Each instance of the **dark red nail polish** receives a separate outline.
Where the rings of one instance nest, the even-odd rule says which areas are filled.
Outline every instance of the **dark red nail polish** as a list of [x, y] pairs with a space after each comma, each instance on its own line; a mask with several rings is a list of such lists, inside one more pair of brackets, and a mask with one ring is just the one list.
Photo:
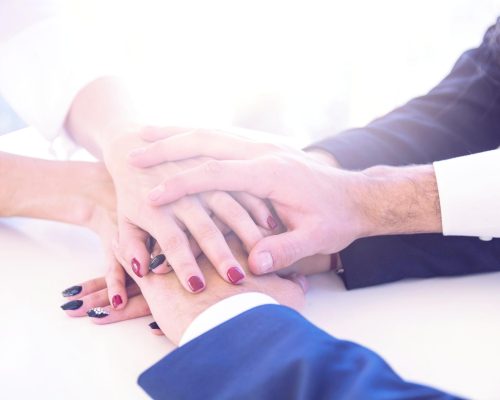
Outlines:
[[140, 271], [140, 265], [139, 261], [135, 258], [133, 258], [132, 261], [132, 269], [135, 274], [139, 277], [142, 278], [142, 275]]
[[267, 222], [270, 229], [273, 230], [277, 228], [278, 227], [278, 223], [277, 222], [272, 215], [267, 218]]
[[114, 295], [112, 298], [112, 305], [115, 309], [120, 305], [123, 303], [122, 299], [120, 295]]
[[197, 276], [193, 276], [188, 279], [188, 284], [190, 288], [193, 292], [197, 292], [203, 289], [205, 285], [204, 284], [200, 277]]
[[241, 269], [238, 267], [231, 267], [227, 272], [227, 276], [231, 283], [236, 284], [240, 282], [245, 276]]

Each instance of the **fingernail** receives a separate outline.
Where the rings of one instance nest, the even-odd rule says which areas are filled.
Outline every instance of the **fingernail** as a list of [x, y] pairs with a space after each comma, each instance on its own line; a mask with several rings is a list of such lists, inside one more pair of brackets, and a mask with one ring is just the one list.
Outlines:
[[242, 270], [238, 267], [231, 267], [227, 272], [227, 276], [231, 283], [236, 284], [243, 280], [245, 276]]
[[129, 157], [133, 158], [134, 157], [144, 153], [146, 151], [146, 147], [143, 147], [132, 150], [129, 154]]
[[149, 200], [154, 201], [158, 200], [162, 195], [164, 192], [164, 187], [162, 186], [157, 186], [156, 188], [152, 189], [148, 196]]
[[205, 286], [203, 282], [200, 277], [196, 276], [191, 276], [188, 280], [188, 285], [193, 292], [197, 292], [201, 291], [204, 287]]
[[261, 272], [265, 273], [271, 271], [273, 266], [273, 260], [271, 254], [268, 252], [261, 252], [256, 255], [256, 258], [257, 264]]
[[61, 304], [61, 309], [64, 310], [76, 310], [80, 308], [83, 304], [83, 301], [81, 300], [72, 300], [74, 301], [70, 301], [62, 305]]
[[98, 318], [100, 319], [109, 316], [109, 311], [106, 310], [106, 309], [99, 307], [95, 307], [97, 308], [93, 308], [87, 311], [87, 315], [92, 318]]
[[115, 309], [120, 305], [123, 303], [122, 299], [120, 295], [114, 295], [112, 298], [112, 305]]
[[153, 252], [156, 241], [153, 237], [149, 236], [148, 237], [146, 241], [146, 246], [150, 255]]
[[82, 291], [82, 286], [76, 285], [71, 287], [70, 287], [62, 291], [62, 296], [65, 297], [69, 297], [77, 295]]
[[269, 216], [267, 219], [267, 222], [270, 229], [273, 230], [277, 228], [278, 227], [278, 223], [277, 222], [273, 216]]
[[155, 322], [151, 322], [149, 325], [150, 328], [153, 329], [160, 329], [157, 323], [158, 322], [153, 321]]
[[142, 278], [142, 275], [140, 271], [140, 266], [141, 268], [139, 261], [135, 258], [133, 258], [132, 261], [132, 269], [135, 274], [139, 277]]
[[165, 255], [161, 254], [158, 255], [152, 259], [149, 265], [149, 270], [153, 270], [165, 262], [166, 258]]

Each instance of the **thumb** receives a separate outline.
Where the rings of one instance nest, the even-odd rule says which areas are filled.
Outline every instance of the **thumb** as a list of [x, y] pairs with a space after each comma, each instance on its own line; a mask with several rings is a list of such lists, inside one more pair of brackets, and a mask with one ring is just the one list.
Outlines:
[[252, 272], [258, 275], [267, 273], [281, 269], [289, 266], [295, 262], [311, 254], [309, 251], [310, 246], [307, 239], [307, 235], [302, 232], [294, 230], [277, 235], [269, 236], [262, 239], [254, 246], [249, 255], [249, 267]]

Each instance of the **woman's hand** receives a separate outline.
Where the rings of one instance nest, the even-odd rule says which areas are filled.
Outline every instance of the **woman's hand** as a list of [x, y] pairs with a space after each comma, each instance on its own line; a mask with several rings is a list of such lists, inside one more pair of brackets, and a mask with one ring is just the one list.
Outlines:
[[[113, 178], [117, 194], [117, 206], [119, 237], [119, 253], [124, 262], [131, 267], [134, 274], [139, 277], [145, 276], [150, 268], [150, 255], [146, 243], [150, 235], [154, 237], [183, 286], [191, 292], [200, 292], [205, 288], [206, 282], [198, 266], [189, 242], [188, 231], [203, 253], [208, 257], [224, 280], [234, 284], [240, 283], [245, 277], [244, 270], [229, 248], [220, 227], [227, 227], [238, 235], [248, 249], [252, 248], [264, 235], [277, 225], [264, 201], [244, 194], [233, 195], [223, 192], [209, 192], [199, 196], [187, 196], [167, 206], [153, 207], [146, 201], [149, 191], [166, 177], [174, 175], [200, 162], [188, 161], [164, 164], [147, 170], [142, 170], [132, 167], [128, 162], [128, 154], [133, 148], [144, 144], [138, 133], [142, 128], [136, 126], [122, 127], [114, 127], [121, 132], [112, 137], [111, 141], [103, 146], [103, 158]], [[160, 267], [155, 268], [153, 272], [165, 272], [167, 263]], [[269, 229], [261, 230], [254, 221]]]
[[[62, 292], [64, 296], [66, 293], [66, 302], [61, 307], [69, 317], [90, 317], [93, 323], [101, 325], [119, 322], [151, 315], [149, 307], [141, 293], [139, 288], [133, 281], [129, 281], [126, 289], [129, 300], [126, 308], [117, 309], [111, 306], [109, 299], [109, 292], [105, 278], [96, 278], [71, 287]], [[150, 324], [153, 333], [158, 334], [162, 334], [156, 325]]]
[[[184, 232], [189, 232], [202, 250], [214, 264], [221, 276], [228, 282], [239, 283], [244, 279], [244, 272], [227, 246], [218, 226], [227, 225], [240, 237], [247, 247], [252, 245], [262, 237], [262, 233], [257, 226], [274, 228], [276, 224], [265, 202], [245, 194], [212, 193], [198, 197], [192, 196], [181, 200], [170, 206], [154, 208], [145, 203], [147, 191], [165, 178], [179, 171], [177, 163], [159, 167], [155, 170], [139, 171], [128, 164], [127, 155], [133, 148], [144, 144], [138, 133], [145, 128], [134, 122], [142, 119], [137, 115], [136, 98], [130, 94], [118, 79], [111, 77], [100, 77], [81, 89], [74, 99], [67, 116], [65, 126], [75, 141], [103, 160], [114, 181], [117, 194], [117, 213], [121, 255], [137, 276], [143, 276], [148, 273], [150, 265], [146, 242], [150, 234], [154, 236], [184, 287], [193, 293], [203, 290], [205, 282], [189, 246], [189, 236]], [[165, 264], [156, 268], [156, 272], [165, 272]], [[210, 218], [211, 212], [218, 218]]]
[[[279, 217], [287, 229], [284, 233], [264, 238], [250, 251], [249, 261], [251, 270], [255, 273], [265, 273], [285, 267], [309, 255], [337, 253], [356, 239], [366, 234], [367, 229], [365, 218], [358, 204], [364, 195], [366, 176], [362, 173], [342, 171], [312, 158], [305, 152], [282, 145], [256, 141], [219, 131], [203, 130], [190, 130], [180, 134], [177, 128], [171, 136], [154, 142], [131, 153], [130, 164], [145, 169], [153, 167], [167, 161], [209, 157], [212, 159], [167, 178], [148, 195], [150, 204], [160, 206], [187, 195], [213, 190], [221, 190], [246, 192], [271, 201]], [[144, 139], [155, 140], [162, 136], [155, 132], [145, 132]]]

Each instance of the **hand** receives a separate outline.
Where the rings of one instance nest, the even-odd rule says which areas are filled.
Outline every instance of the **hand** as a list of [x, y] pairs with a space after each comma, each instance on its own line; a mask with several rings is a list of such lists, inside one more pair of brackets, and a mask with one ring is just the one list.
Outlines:
[[[191, 292], [199, 292], [205, 288], [206, 283], [193, 254], [186, 231], [190, 233], [199, 247], [211, 261], [223, 279], [234, 284], [240, 283], [245, 277], [244, 270], [231, 252], [218, 225], [226, 225], [239, 236], [247, 248], [252, 248], [269, 231], [259, 229], [254, 221], [265, 227], [277, 227], [268, 208], [262, 200], [243, 194], [232, 194], [221, 192], [210, 192], [199, 196], [190, 196], [179, 200], [168, 206], [160, 207], [153, 207], [146, 202], [147, 193], [162, 180], [198, 163], [197, 161], [170, 163], [146, 170], [139, 170], [129, 165], [127, 155], [131, 149], [144, 144], [137, 134], [144, 128], [136, 126], [119, 127], [112, 128], [121, 132], [103, 147], [104, 160], [113, 178], [117, 193], [117, 203], [120, 251], [120, 257], [127, 265], [131, 265], [134, 274], [140, 278], [148, 273], [150, 260], [146, 242], [150, 235], [154, 237], [183, 286]], [[166, 263], [161, 267], [156, 268], [153, 272], [166, 272]], [[210, 212], [217, 216], [216, 221], [210, 217]]]
[[[193, 130], [182, 133], [176, 131], [169, 137], [154, 142], [130, 154], [130, 163], [136, 167], [147, 168], [169, 161], [206, 157], [215, 158], [168, 178], [149, 194], [150, 203], [157, 206], [171, 202], [186, 195], [212, 190], [243, 191], [271, 201], [279, 217], [287, 229], [284, 233], [263, 238], [252, 248], [249, 258], [250, 269], [257, 274], [284, 268], [305, 257], [316, 254], [328, 254], [340, 251], [356, 239], [367, 234], [368, 229], [364, 212], [359, 206], [367, 180], [363, 173], [343, 171], [316, 160], [304, 152], [284, 145], [260, 142], [218, 131]], [[155, 133], [145, 132], [144, 139], [157, 140]]]
[[[151, 274], [141, 279], [134, 278], [147, 302], [155, 320], [163, 332], [174, 344], [178, 344], [185, 330], [198, 315], [212, 305], [223, 299], [239, 293], [250, 292], [262, 292], [272, 297], [281, 304], [297, 309], [301, 308], [304, 302], [304, 292], [300, 285], [290, 280], [281, 278], [273, 274], [259, 277], [249, 274], [243, 285], [236, 286], [228, 284], [220, 278], [206, 257], [200, 257], [199, 262], [208, 283], [208, 289], [195, 297], [182, 289], [182, 287], [172, 274], [160, 275]], [[242, 266], [246, 269], [246, 256], [240, 243], [233, 235], [227, 239], [232, 251], [239, 260]]]
[[[117, 237], [116, 212], [116, 198], [113, 183], [103, 164], [97, 163], [74, 163], [68, 165], [70, 170], [66, 176], [78, 183], [78, 193], [81, 201], [73, 203], [77, 214], [75, 223], [90, 229], [98, 235], [103, 247], [106, 263], [108, 267], [105, 279], [109, 301], [115, 309], [124, 309], [128, 301], [129, 294], [126, 288], [126, 277], [125, 272], [115, 256], [114, 251], [114, 242]], [[71, 296], [73, 291], [63, 292]]]

